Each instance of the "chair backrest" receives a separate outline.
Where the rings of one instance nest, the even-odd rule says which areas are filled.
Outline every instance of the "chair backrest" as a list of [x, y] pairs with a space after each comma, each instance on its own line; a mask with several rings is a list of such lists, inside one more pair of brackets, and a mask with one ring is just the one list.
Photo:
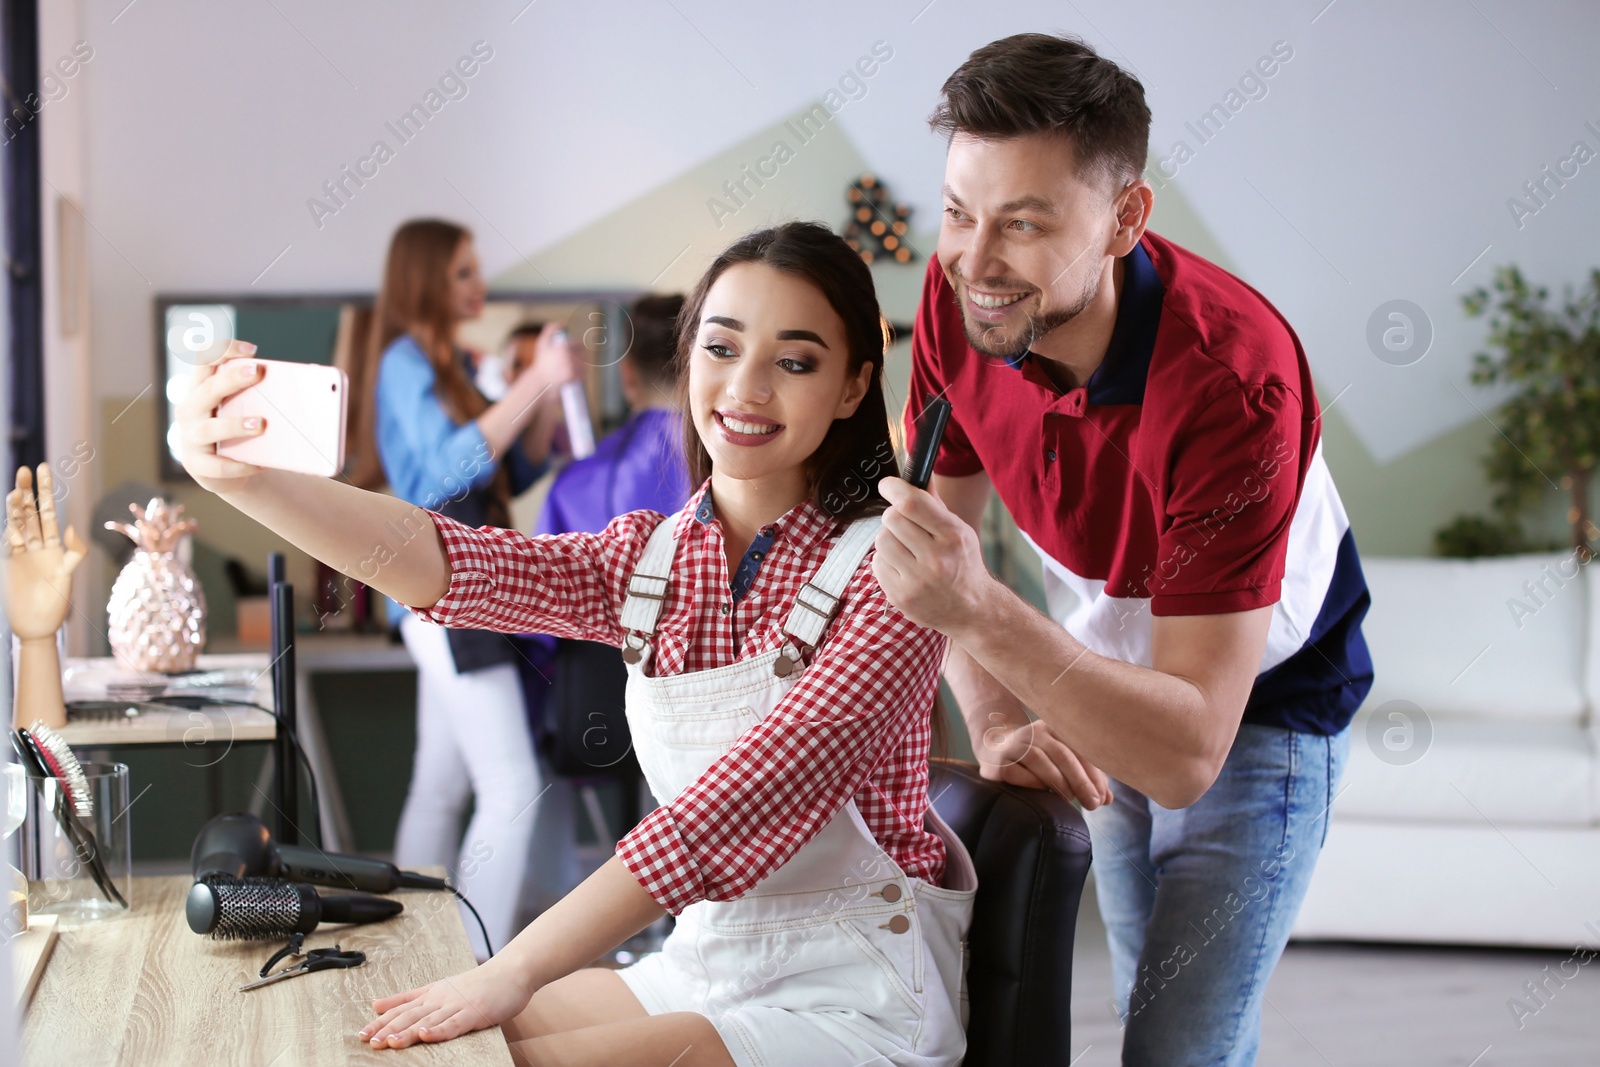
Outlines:
[[951, 760], [933, 760], [930, 787], [933, 806], [966, 845], [974, 861], [979, 882], [969, 940], [968, 992], [970, 1009], [965, 1067], [1046, 1067], [1071, 1061], [1071, 984], [1075, 928], [1082, 889], [1091, 861], [1090, 835], [1078, 808], [1054, 793], [984, 780], [975, 764]]

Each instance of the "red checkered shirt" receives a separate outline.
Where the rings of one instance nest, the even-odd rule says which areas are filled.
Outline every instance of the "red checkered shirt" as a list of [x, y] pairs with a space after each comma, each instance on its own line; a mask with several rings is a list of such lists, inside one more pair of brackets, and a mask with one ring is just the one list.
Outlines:
[[[750, 729], [696, 781], [651, 813], [618, 844], [616, 852], [644, 888], [673, 915], [697, 900], [735, 900], [788, 860], [853, 798], [874, 838], [908, 875], [939, 885], [946, 860], [942, 841], [922, 826], [928, 800], [930, 717], [946, 639], [915, 624], [887, 603], [868, 564], [863, 562], [847, 585], [840, 609], [808, 666], [768, 717]], [[414, 611], [424, 619], [449, 626], [548, 634], [621, 646], [620, 618], [627, 584], [661, 515], [653, 510], [620, 515], [601, 532], [534, 536], [492, 527], [475, 529], [434, 514], [452, 568], [449, 590], [434, 606]], [[693, 515], [710, 482], [696, 492], [676, 521], [679, 543], [669, 592], [655, 632], [654, 673], [661, 676], [712, 669], [782, 646], [782, 625], [802, 584], [816, 572], [843, 527], [808, 499], [774, 522], [776, 537], [748, 594], [733, 602], [723, 533], [716, 518], [703, 523]]]

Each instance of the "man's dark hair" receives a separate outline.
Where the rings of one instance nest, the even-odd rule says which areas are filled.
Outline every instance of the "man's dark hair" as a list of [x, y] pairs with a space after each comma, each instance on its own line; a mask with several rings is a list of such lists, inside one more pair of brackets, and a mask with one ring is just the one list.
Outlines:
[[684, 296], [680, 294], [664, 295], [650, 294], [637, 299], [628, 310], [632, 325], [632, 340], [626, 356], [647, 382], [668, 386], [674, 385], [676, 374], [677, 320], [684, 304]]
[[539, 338], [545, 325], [543, 321], [529, 321], [518, 325], [508, 334], [507, 341], [518, 341], [526, 338], [535, 340]]
[[1119, 185], [1140, 175], [1146, 164], [1151, 116], [1140, 81], [1076, 37], [1024, 32], [978, 48], [943, 84], [941, 101], [928, 122], [948, 139], [957, 133], [995, 140], [1040, 133], [1064, 133], [1071, 143], [1082, 177], [1108, 179]]

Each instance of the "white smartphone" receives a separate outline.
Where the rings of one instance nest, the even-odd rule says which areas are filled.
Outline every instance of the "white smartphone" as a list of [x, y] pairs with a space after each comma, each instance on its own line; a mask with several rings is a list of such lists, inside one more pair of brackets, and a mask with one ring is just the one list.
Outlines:
[[258, 435], [219, 442], [217, 455], [253, 465], [330, 477], [344, 470], [348, 382], [344, 371], [331, 365], [257, 359], [263, 372], [255, 385], [227, 399], [216, 411], [220, 417], [262, 417], [265, 429]]

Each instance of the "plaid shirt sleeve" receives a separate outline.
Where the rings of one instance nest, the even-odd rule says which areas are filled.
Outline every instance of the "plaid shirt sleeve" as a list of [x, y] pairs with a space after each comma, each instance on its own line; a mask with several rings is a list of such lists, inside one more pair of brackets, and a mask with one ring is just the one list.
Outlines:
[[652, 511], [635, 511], [617, 517], [600, 532], [533, 536], [495, 527], [473, 528], [430, 511], [445, 548], [452, 575], [446, 594], [431, 607], [411, 609], [424, 620], [448, 626], [515, 633], [536, 632], [566, 638], [621, 645], [620, 615], [628, 581], [661, 515]]
[[[941, 634], [916, 625], [886, 602], [869, 566], [861, 566], [848, 587], [840, 612], [809, 666], [767, 718], [751, 728], [694, 783], [648, 816], [617, 845], [617, 854], [651, 896], [673, 915], [700, 899], [736, 899], [782, 865], [823, 828], [863, 786], [882, 760], [920, 732], [924, 749], [946, 639]], [[922, 812], [908, 813], [920, 824]]]

